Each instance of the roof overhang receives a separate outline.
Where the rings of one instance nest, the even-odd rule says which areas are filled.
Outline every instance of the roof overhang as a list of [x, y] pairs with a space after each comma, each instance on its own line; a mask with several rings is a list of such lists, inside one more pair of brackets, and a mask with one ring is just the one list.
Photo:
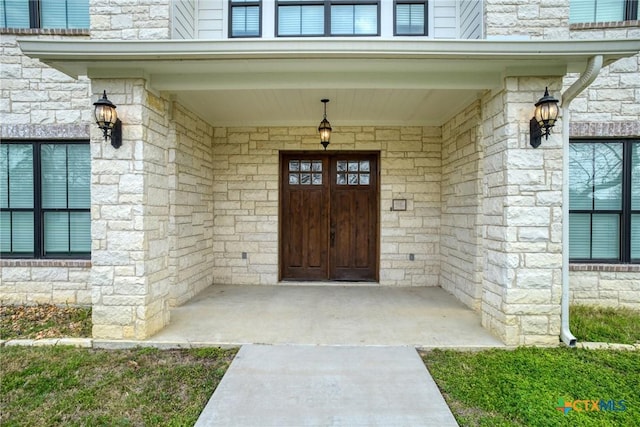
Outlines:
[[18, 40], [23, 53], [73, 77], [86, 76], [100, 79], [145, 78], [153, 90], [165, 92], [212, 124], [221, 126], [274, 125], [315, 125], [320, 117], [320, 98], [329, 98], [328, 115], [333, 125], [439, 125], [479, 96], [484, 91], [500, 88], [506, 76], [563, 76], [568, 72], [582, 72], [591, 56], [603, 55], [605, 64], [637, 54], [640, 49], [640, 40], [585, 40], [551, 41], [359, 39], [330, 39], [113, 41], [109, 40]]

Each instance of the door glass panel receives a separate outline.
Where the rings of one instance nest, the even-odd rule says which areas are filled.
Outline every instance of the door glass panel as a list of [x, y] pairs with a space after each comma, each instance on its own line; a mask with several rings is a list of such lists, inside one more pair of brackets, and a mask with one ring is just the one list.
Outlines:
[[336, 165], [337, 167], [337, 185], [370, 185], [370, 160], [350, 160], [348, 161], [337, 161]]
[[323, 168], [321, 160], [290, 160], [289, 164], [288, 181], [290, 185], [322, 185], [323, 180], [322, 171]]

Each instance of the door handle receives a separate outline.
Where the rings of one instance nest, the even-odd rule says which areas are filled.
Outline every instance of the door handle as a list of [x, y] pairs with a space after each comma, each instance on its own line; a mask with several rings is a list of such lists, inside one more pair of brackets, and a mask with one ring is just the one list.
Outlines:
[[330, 246], [333, 247], [334, 247], [335, 241], [335, 231], [333, 228], [330, 233]]

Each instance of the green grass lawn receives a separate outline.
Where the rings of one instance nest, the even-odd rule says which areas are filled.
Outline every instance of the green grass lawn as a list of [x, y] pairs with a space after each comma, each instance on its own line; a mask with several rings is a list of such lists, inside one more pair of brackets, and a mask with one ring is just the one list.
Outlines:
[[[478, 352], [436, 351], [422, 353], [423, 359], [461, 426], [640, 426], [640, 351], [583, 350], [560, 347], [556, 348], [519, 348], [513, 351], [495, 350]], [[631, 310], [574, 306], [571, 310], [570, 322], [572, 331], [579, 341], [593, 341], [628, 344], [634, 344], [640, 340], [640, 312]], [[581, 400], [598, 401], [602, 399], [607, 405], [610, 400], [614, 401], [616, 409], [623, 409], [619, 401], [624, 400], [625, 411], [591, 411], [594, 403], [589, 403], [589, 411], [570, 410], [565, 414], [557, 409], [560, 400], [570, 402]], [[586, 403], [576, 403], [577, 409], [583, 409]]]
[[622, 308], [618, 309], [599, 307], [577, 306], [570, 306], [570, 327], [572, 332], [579, 341], [600, 342], [604, 342], [626, 344], [634, 344], [640, 341], [640, 311], [636, 311]]
[[237, 350], [213, 349], [171, 350], [141, 349], [115, 351], [80, 349], [69, 347], [2, 347], [0, 351], [1, 380], [0, 385], [0, 423], [3, 427], [16, 426], [189, 426], [193, 425], [224, 374]]
[[[422, 353], [423, 359], [461, 426], [640, 426], [640, 351], [585, 350], [565, 348], [519, 348], [513, 351], [493, 350], [479, 352], [435, 351]], [[572, 410], [565, 414], [555, 409], [560, 399], [566, 401], [583, 400], [625, 400], [626, 411], [612, 411], [582, 412]]]
[[[142, 349], [114, 351], [82, 349], [67, 347], [1, 347], [0, 354], [0, 426], [46, 426], [50, 425], [81, 426], [182, 426], [193, 425], [231, 362], [236, 350], [204, 349], [163, 351], [152, 349]], [[435, 351], [421, 353], [424, 360], [461, 426], [640, 426], [640, 351], [583, 350], [563, 348], [519, 348], [513, 351], [493, 350], [479, 352]], [[90, 310], [38, 306], [34, 308], [5, 308], [1, 328], [3, 338], [28, 338], [63, 336], [90, 336]], [[640, 313], [635, 311], [571, 307], [571, 328], [579, 341], [600, 341], [632, 344], [640, 340]], [[556, 410], [560, 400], [567, 402], [582, 400], [614, 402], [614, 409], [623, 409], [619, 401], [624, 400], [625, 411], [570, 411], [566, 414]], [[585, 403], [578, 403], [576, 407], [581, 410]]]

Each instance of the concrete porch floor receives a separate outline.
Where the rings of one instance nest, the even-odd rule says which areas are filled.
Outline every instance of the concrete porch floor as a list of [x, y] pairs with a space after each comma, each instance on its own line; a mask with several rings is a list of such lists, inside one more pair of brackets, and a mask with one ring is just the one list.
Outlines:
[[170, 324], [148, 340], [186, 345], [298, 344], [314, 345], [385, 346], [409, 346], [425, 348], [474, 348], [501, 347], [505, 345], [481, 326], [479, 316], [441, 288], [435, 287], [403, 288], [389, 288], [377, 286], [344, 286], [332, 284], [323, 286], [249, 286], [213, 285], [183, 305], [172, 309]]

